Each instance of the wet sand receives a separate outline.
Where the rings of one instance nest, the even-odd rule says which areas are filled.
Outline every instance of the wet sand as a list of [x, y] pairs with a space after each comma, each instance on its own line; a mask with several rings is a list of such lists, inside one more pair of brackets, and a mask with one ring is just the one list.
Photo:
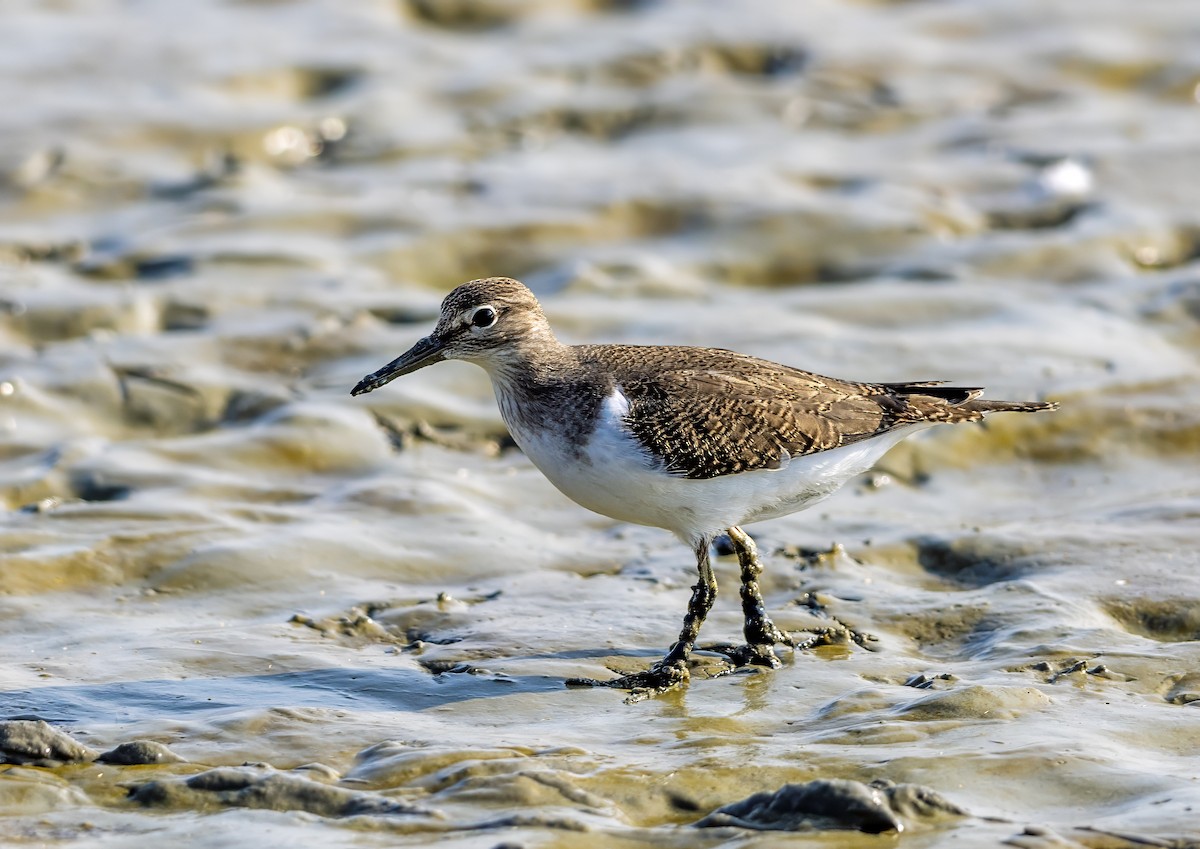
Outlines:
[[[0, 717], [0, 842], [18, 845], [361, 846], [798, 846], [1115, 847], [1200, 845], [1200, 264], [1199, 41], [1183, 3], [979, 3], [389, 2], [175, 3], [132, 6], [83, 0], [6, 9], [0, 121]], [[1060, 413], [933, 430], [902, 443], [875, 470], [814, 510], [750, 528], [767, 560], [763, 589], [778, 624], [798, 630], [840, 619], [878, 640], [783, 656], [783, 668], [710, 678], [720, 657], [700, 652], [690, 689], [627, 706], [618, 691], [566, 689], [567, 677], [607, 677], [652, 663], [676, 635], [693, 579], [691, 555], [664, 531], [616, 524], [562, 498], [508, 441], [483, 372], [464, 364], [439, 364], [358, 399], [348, 389], [427, 331], [448, 288], [488, 273], [519, 276], [534, 288], [563, 339], [723, 346], [845, 378], [985, 383], [991, 398], [1060, 400]], [[721, 594], [700, 643], [737, 639], [736, 559], [717, 558]]]

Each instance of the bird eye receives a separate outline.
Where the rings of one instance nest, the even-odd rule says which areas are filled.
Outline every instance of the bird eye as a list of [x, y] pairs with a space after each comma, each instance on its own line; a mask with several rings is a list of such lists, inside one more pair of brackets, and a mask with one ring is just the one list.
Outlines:
[[497, 318], [497, 314], [495, 309], [489, 306], [483, 306], [476, 310], [472, 315], [470, 319], [470, 324], [475, 327], [480, 328], [488, 328], [495, 324]]

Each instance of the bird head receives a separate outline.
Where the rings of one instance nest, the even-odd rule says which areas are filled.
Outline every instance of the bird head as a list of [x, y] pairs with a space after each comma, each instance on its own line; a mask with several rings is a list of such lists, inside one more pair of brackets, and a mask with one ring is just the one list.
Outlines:
[[470, 281], [459, 286], [447, 295], [441, 304], [439, 320], [432, 332], [394, 360], [362, 379], [352, 390], [353, 396], [370, 392], [399, 377], [439, 361], [456, 359], [477, 363], [492, 372], [520, 359], [523, 346], [553, 337], [541, 308], [533, 293], [521, 283], [509, 278], [493, 277]]

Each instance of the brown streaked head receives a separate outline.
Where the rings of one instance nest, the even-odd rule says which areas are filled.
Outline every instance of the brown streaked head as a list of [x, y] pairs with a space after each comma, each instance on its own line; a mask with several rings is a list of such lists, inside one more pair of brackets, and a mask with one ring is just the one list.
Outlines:
[[399, 377], [439, 361], [453, 359], [475, 362], [487, 368], [520, 357], [519, 350], [528, 341], [554, 339], [549, 326], [533, 293], [519, 281], [501, 276], [474, 280], [459, 286], [449, 293], [441, 304], [439, 320], [432, 332], [394, 360], [361, 380], [352, 391], [352, 396], [370, 392]]

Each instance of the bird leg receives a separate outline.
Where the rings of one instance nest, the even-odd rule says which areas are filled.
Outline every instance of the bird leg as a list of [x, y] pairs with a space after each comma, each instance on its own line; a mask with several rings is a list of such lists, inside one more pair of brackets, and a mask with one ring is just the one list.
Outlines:
[[567, 684], [571, 686], [598, 686], [632, 690], [627, 703], [636, 702], [686, 684], [690, 677], [688, 661], [703, 623], [715, 600], [717, 593], [717, 582], [710, 563], [710, 538], [704, 538], [696, 545], [697, 565], [699, 578], [693, 589], [679, 637], [665, 656], [643, 672], [633, 673], [604, 681], [585, 678], [568, 679]]
[[740, 593], [744, 618], [744, 635], [747, 641], [747, 645], [723, 647], [719, 650], [738, 666], [755, 665], [776, 668], [780, 663], [773, 650], [773, 645], [780, 644], [796, 648], [796, 641], [787, 633], [777, 627], [767, 614], [758, 581], [763, 569], [754, 540], [739, 527], [731, 526], [727, 532], [738, 558], [741, 571], [741, 588]]

